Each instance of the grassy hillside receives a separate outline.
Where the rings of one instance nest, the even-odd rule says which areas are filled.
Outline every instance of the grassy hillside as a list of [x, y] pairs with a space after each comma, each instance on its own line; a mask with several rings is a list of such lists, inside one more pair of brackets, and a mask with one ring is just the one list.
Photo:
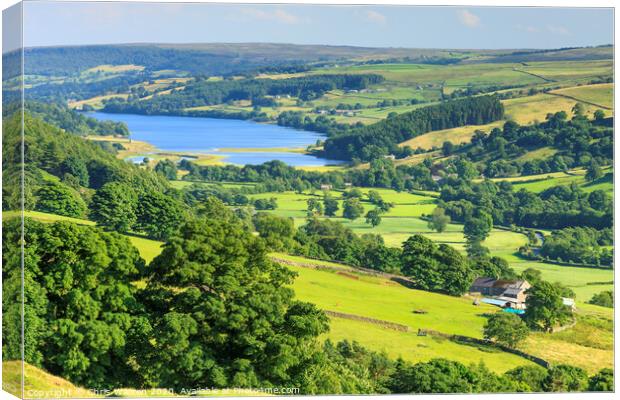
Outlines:
[[[27, 363], [23, 363], [24, 373], [24, 392], [25, 398], [71, 398], [102, 397], [94, 395], [91, 391], [78, 387], [63, 379], [48, 373]], [[22, 393], [22, 362], [18, 360], [2, 362], [2, 389], [15, 396], [21, 397]]]
[[[275, 254], [278, 259], [284, 259], [301, 266], [288, 266], [299, 274], [293, 286], [298, 298], [317, 304], [322, 309], [406, 325], [410, 332], [397, 331], [373, 322], [331, 317], [331, 330], [326, 336], [333, 340], [353, 339], [372, 349], [385, 351], [391, 356], [416, 361], [424, 361], [434, 357], [443, 357], [467, 363], [483, 360], [488, 367], [497, 372], [505, 371], [520, 365], [528, 365], [528, 360], [490, 348], [467, 345], [429, 336], [417, 336], [417, 329], [433, 329], [443, 332], [478, 337], [482, 337], [482, 328], [485, 321], [484, 314], [502, 311], [495, 307], [487, 305], [474, 306], [470, 297], [454, 297], [407, 288], [386, 278], [363, 275], [348, 267], [333, 263]], [[613, 310], [581, 303], [578, 307], [578, 322], [575, 327], [556, 334], [535, 333], [522, 345], [523, 350], [554, 363], [568, 363], [582, 367], [591, 372], [613, 365], [613, 350], [611, 346]], [[584, 279], [609, 279], [614, 273], [606, 270], [598, 276], [587, 268], [578, 275], [573, 267], [554, 275], [552, 270], [543, 270], [540, 265], [527, 263], [531, 267], [542, 269], [544, 279], [560, 278], [569, 284], [580, 285]], [[330, 269], [310, 269], [305, 265], [313, 265]], [[413, 311], [425, 311], [424, 315]], [[570, 282], [567, 276], [574, 276]]]

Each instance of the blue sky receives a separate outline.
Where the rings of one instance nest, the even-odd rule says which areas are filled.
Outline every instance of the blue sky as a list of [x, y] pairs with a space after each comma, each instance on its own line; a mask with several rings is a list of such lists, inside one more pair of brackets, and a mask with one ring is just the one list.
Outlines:
[[613, 14], [611, 9], [563, 8], [430, 7], [398, 6], [247, 5], [156, 3], [71, 3], [34, 1], [25, 3], [24, 20], [24, 41], [27, 46], [149, 42], [168, 43], [209, 42], [261, 42], [344, 45], [383, 47], [464, 48], [551, 48], [607, 44], [613, 43]]

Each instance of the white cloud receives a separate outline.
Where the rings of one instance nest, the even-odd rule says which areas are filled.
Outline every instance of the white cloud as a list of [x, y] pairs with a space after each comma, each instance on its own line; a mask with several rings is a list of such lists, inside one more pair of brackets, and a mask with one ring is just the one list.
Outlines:
[[366, 10], [366, 17], [369, 21], [381, 24], [383, 24], [387, 21], [387, 17], [384, 15], [378, 12], [372, 10], [368, 10], [367, 12]]
[[253, 19], [269, 21], [274, 21], [286, 24], [296, 24], [300, 22], [300, 18], [295, 15], [285, 11], [281, 9], [277, 9], [271, 12], [258, 9], [254, 8], [247, 8], [245, 7], [241, 9], [241, 13], [245, 16]]
[[547, 29], [550, 33], [558, 35], [568, 35], [570, 34], [569, 30], [562, 26], [551, 25], [547, 25]]
[[480, 18], [476, 15], [467, 10], [459, 10], [458, 13], [459, 20], [460, 20], [462, 24], [470, 28], [476, 28], [480, 26]]
[[536, 27], [527, 25], [521, 25], [519, 24], [515, 27], [519, 30], [524, 31], [530, 33], [535, 33], [540, 32], [540, 29]]

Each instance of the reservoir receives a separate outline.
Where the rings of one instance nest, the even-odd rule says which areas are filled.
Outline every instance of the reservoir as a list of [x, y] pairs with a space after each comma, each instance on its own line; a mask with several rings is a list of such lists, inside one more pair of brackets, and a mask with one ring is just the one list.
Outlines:
[[322, 134], [274, 125], [241, 120], [177, 116], [161, 116], [89, 112], [87, 115], [99, 120], [109, 120], [126, 123], [131, 133], [131, 139], [150, 143], [162, 151], [221, 155], [226, 157], [223, 161], [236, 164], [259, 164], [273, 160], [280, 160], [291, 166], [317, 166], [338, 164], [342, 161], [325, 159], [301, 153], [272, 151], [268, 149], [281, 148], [304, 148], [326, 138]]

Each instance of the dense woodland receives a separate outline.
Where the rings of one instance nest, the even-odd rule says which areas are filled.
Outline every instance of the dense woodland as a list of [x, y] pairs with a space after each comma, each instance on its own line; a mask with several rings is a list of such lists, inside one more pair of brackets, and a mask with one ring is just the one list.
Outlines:
[[400, 156], [403, 150], [397, 144], [430, 131], [445, 129], [468, 125], [481, 125], [501, 119], [504, 113], [503, 106], [495, 96], [479, 96], [460, 100], [450, 101], [404, 113], [395, 116], [367, 126], [355, 127], [349, 131], [333, 133], [325, 142], [324, 149], [326, 157], [336, 159], [358, 160], [367, 161], [390, 154]]

